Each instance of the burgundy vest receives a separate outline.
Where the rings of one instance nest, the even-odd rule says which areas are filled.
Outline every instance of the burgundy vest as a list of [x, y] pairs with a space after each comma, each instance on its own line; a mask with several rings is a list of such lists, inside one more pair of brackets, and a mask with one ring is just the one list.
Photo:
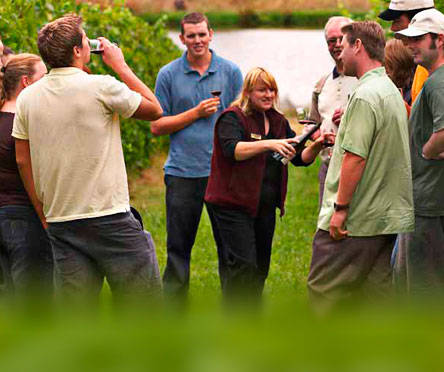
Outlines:
[[[217, 129], [221, 119], [217, 120], [215, 127], [214, 142], [211, 169], [205, 196], [205, 201], [220, 206], [244, 210], [252, 216], [256, 216], [258, 207], [268, 152], [260, 154], [246, 160], [240, 161], [224, 156], [222, 148], [217, 133]], [[265, 140], [265, 133], [264, 122], [262, 113], [254, 112], [247, 116], [237, 107], [230, 107], [222, 113], [233, 112], [237, 115], [246, 135], [242, 140], [246, 142], [258, 141], [258, 135]], [[270, 130], [274, 138], [279, 139], [286, 138], [286, 129], [287, 121], [284, 116], [272, 108], [266, 112], [270, 125]], [[282, 167], [280, 189], [280, 203], [281, 217], [284, 213], [284, 205], [287, 189], [288, 170], [286, 165]]]

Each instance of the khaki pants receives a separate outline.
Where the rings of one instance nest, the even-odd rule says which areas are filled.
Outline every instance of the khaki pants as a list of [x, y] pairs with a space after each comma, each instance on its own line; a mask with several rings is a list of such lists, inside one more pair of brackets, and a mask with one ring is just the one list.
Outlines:
[[381, 235], [369, 237], [349, 237], [343, 240], [333, 240], [327, 231], [318, 230], [314, 236], [312, 259], [308, 280], [308, 288], [310, 300], [314, 302], [324, 302], [333, 305], [342, 301], [346, 301], [355, 297], [374, 298], [385, 298], [391, 293], [391, 274], [390, 257], [397, 235]]

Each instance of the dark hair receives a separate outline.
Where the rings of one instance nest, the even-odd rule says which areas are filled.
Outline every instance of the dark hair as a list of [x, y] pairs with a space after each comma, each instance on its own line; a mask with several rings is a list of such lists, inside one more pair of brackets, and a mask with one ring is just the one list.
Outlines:
[[433, 9], [435, 7], [427, 7], [429, 8], [424, 8], [408, 10], [402, 13], [400, 16], [403, 14], [404, 14], [409, 18], [410, 22], [416, 14], [422, 11], [429, 9]]
[[203, 14], [198, 12], [194, 12], [192, 13], [186, 14], [181, 21], [180, 25], [181, 27], [181, 33], [183, 36], [184, 32], [184, 24], [196, 24], [204, 22], [206, 22], [208, 30], [209, 31], [211, 27], [208, 18]]
[[81, 25], [83, 19], [75, 14], [69, 14], [67, 15], [47, 24], [39, 31], [37, 43], [39, 51], [44, 61], [52, 68], [63, 67], [67, 67], [71, 66], [73, 59], [73, 49], [75, 46], [82, 47], [82, 32]]
[[43, 60], [39, 56], [32, 54], [25, 53], [12, 56], [10, 60], [2, 67], [0, 75], [0, 107], [2, 107], [6, 101], [12, 99], [17, 89], [22, 76], [32, 76], [35, 72], [35, 65]]
[[383, 28], [377, 23], [373, 21], [360, 21], [358, 22], [354, 22], [343, 27], [341, 30], [347, 38], [348, 44], [355, 44], [356, 40], [360, 39], [370, 59], [379, 61], [383, 64], [384, 60], [385, 38]]

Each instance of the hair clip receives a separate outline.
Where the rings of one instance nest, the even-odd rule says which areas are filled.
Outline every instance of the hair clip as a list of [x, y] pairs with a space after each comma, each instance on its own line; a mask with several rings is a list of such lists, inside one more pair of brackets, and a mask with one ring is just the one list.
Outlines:
[[6, 69], [5, 65], [4, 67], [3, 65], [0, 70], [2, 73], [5, 73]]

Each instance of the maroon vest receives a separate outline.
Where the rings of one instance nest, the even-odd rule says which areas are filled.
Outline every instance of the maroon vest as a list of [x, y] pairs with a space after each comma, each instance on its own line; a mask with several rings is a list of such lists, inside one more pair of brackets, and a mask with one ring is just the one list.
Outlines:
[[[217, 120], [215, 128], [214, 142], [211, 169], [205, 196], [205, 201], [220, 206], [244, 210], [252, 216], [256, 216], [259, 202], [261, 189], [268, 152], [260, 154], [246, 160], [240, 161], [224, 156], [222, 148], [216, 131], [221, 120]], [[246, 135], [242, 140], [246, 142], [258, 141], [258, 135], [265, 139], [264, 121], [262, 113], [254, 112], [247, 116], [237, 107], [230, 107], [223, 112], [233, 112], [237, 115]], [[270, 130], [274, 138], [279, 139], [286, 138], [286, 128], [287, 122], [284, 116], [272, 108], [265, 113], [270, 123]], [[284, 213], [284, 205], [287, 189], [288, 170], [286, 165], [282, 167], [280, 188], [281, 199], [280, 203], [281, 217]]]

